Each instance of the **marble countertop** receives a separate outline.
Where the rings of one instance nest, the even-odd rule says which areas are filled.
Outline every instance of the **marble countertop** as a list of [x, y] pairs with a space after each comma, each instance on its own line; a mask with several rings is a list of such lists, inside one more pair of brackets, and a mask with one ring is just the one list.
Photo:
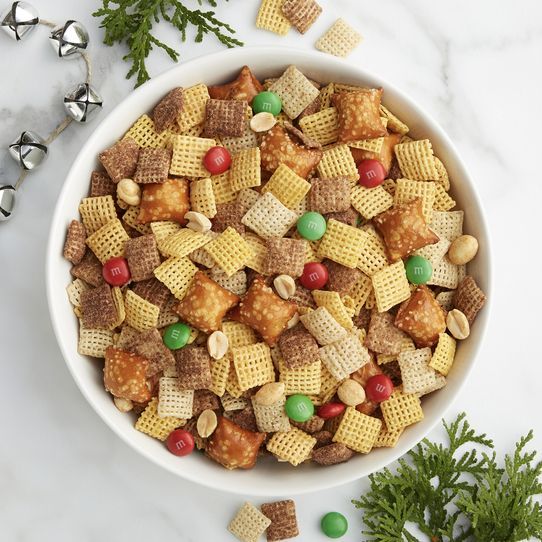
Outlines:
[[[473, 425], [491, 434], [499, 448], [506, 451], [530, 428], [537, 430], [534, 448], [542, 449], [539, 385], [542, 369], [538, 338], [542, 292], [539, 283], [542, 190], [537, 168], [539, 145], [542, 38], [542, 5], [536, 0], [518, 2], [482, 0], [441, 3], [428, 0], [362, 2], [358, 0], [321, 0], [325, 13], [305, 37], [293, 32], [285, 39], [254, 28], [258, 0], [233, 0], [218, 7], [219, 16], [232, 22], [248, 45], [275, 44], [310, 48], [339, 12], [366, 37], [350, 59], [394, 82], [424, 106], [450, 134], [470, 168], [485, 206], [493, 243], [495, 292], [489, 331], [470, 379], [448, 416], [466, 410]], [[48, 162], [24, 182], [17, 214], [11, 222], [0, 225], [0, 368], [3, 394], [0, 412], [0, 540], [8, 542], [68, 542], [173, 540], [187, 542], [234, 540], [224, 528], [245, 498], [212, 491], [183, 481], [154, 466], [118, 439], [98, 418], [76, 388], [64, 364], [49, 323], [43, 276], [46, 239], [55, 201], [73, 159], [94, 128], [92, 122], [87, 126], [72, 125], [51, 147]], [[61, 98], [66, 88], [83, 78], [81, 63], [54, 59], [42, 27], [30, 40], [17, 44], [0, 35], [0, 181], [12, 182], [19, 173], [4, 149], [24, 128], [47, 134], [63, 116]], [[33, 0], [43, 17], [60, 23], [70, 18], [82, 21], [91, 33], [95, 84], [105, 98], [104, 116], [131, 91], [134, 82], [125, 80], [124, 49], [101, 45], [102, 31], [90, 15], [98, 1]], [[331, 509], [345, 513], [351, 528], [344, 541], [361, 541], [361, 516], [349, 502], [367, 488], [367, 479], [335, 489], [296, 498], [302, 542], [326, 540], [317, 528], [320, 516]], [[190, 40], [182, 48], [183, 61], [220, 49], [212, 37], [196, 46]], [[158, 52], [148, 61], [151, 72], [156, 75], [172, 64]], [[174, 39], [174, 35], [161, 26], [158, 35]], [[438, 438], [441, 432], [438, 428], [430, 436]]]

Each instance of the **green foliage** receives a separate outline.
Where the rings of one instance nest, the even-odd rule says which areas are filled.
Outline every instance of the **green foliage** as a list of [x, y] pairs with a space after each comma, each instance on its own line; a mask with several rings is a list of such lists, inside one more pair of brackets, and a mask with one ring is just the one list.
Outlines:
[[497, 542], [518, 542], [533, 536], [542, 541], [542, 509], [535, 497], [542, 494], [541, 474], [542, 462], [534, 464], [536, 452], [525, 452], [525, 447], [532, 438], [532, 431], [518, 442], [514, 454], [505, 456], [504, 469], [498, 467], [495, 454], [490, 451], [494, 444], [483, 434], [477, 434], [470, 426], [463, 412], [451, 425], [444, 422], [449, 445], [438, 444], [425, 439], [407, 454], [406, 459], [401, 459], [395, 472], [385, 469], [370, 476], [370, 490], [353, 504], [364, 511], [365, 533], [371, 541], [386, 542], [420, 542], [407, 529], [413, 523], [432, 542], [455, 542], [470, 541]]
[[[101, 19], [101, 25], [105, 30], [104, 43], [110, 46], [125, 42], [128, 46], [129, 52], [123, 59], [132, 63], [127, 78], [137, 75], [136, 87], [150, 79], [145, 62], [154, 47], [161, 49], [174, 61], [178, 60], [179, 54], [176, 50], [156, 38], [152, 33], [153, 25], [164, 20], [174, 26], [180, 33], [181, 40], [186, 42], [186, 31], [189, 25], [195, 26], [196, 30], [195, 42], [201, 42], [206, 34], [212, 34], [223, 44], [230, 48], [236, 46], [243, 46], [242, 42], [234, 38], [235, 30], [227, 24], [217, 19], [213, 11], [192, 10], [179, 0], [102, 0], [104, 6], [92, 14]], [[206, 0], [210, 6], [216, 7], [218, 0]], [[200, 7], [204, 0], [198, 0]]]

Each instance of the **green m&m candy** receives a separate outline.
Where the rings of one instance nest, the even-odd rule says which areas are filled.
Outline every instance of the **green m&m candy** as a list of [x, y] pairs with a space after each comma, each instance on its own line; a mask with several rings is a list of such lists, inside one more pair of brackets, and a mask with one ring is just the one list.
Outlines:
[[410, 256], [406, 262], [405, 266], [407, 278], [410, 283], [418, 285], [421, 284], [425, 284], [431, 279], [433, 270], [430, 261], [420, 256]]
[[183, 323], [176, 323], [167, 327], [164, 333], [163, 337], [163, 341], [166, 347], [172, 350], [176, 350], [184, 347], [187, 343], [190, 337], [191, 331], [190, 327]]
[[330, 538], [340, 538], [347, 532], [348, 528], [348, 524], [347, 520], [344, 515], [337, 512], [329, 512], [322, 517], [321, 524], [321, 528], [325, 535]]
[[310, 211], [303, 214], [297, 221], [297, 230], [301, 237], [310, 241], [316, 241], [322, 238], [326, 232], [327, 226], [325, 218], [319, 213]]
[[272, 115], [277, 116], [280, 114], [282, 108], [282, 104], [281, 100], [278, 95], [273, 92], [269, 91], [263, 91], [254, 97], [252, 104], [252, 107], [254, 114], [265, 112], [271, 113]]
[[298, 422], [304, 422], [310, 419], [314, 414], [314, 406], [310, 398], [305, 395], [300, 394], [296, 394], [291, 396], [286, 400], [285, 409], [287, 416], [292, 420]]

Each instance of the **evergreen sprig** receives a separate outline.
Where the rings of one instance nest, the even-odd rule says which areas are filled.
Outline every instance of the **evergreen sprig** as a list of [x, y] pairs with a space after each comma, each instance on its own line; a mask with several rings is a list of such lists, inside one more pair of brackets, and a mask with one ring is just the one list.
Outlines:
[[364, 533], [371, 541], [386, 542], [420, 542], [408, 529], [413, 523], [432, 542], [461, 542], [465, 541], [502, 542], [518, 542], [533, 536], [542, 541], [542, 508], [535, 498], [542, 494], [542, 462], [533, 464], [537, 453], [524, 451], [533, 436], [531, 432], [517, 443], [514, 454], [505, 456], [504, 469], [499, 468], [491, 440], [484, 434], [477, 434], [470, 426], [463, 412], [452, 424], [444, 423], [448, 440], [447, 446], [425, 439], [398, 462], [397, 470], [385, 469], [370, 476], [370, 490], [353, 504], [364, 511], [363, 520], [367, 529]]
[[[92, 14], [102, 19], [100, 26], [105, 29], [104, 43], [109, 46], [125, 42], [128, 46], [129, 52], [123, 59], [131, 63], [131, 67], [127, 75], [127, 79], [137, 74], [136, 86], [140, 85], [150, 78], [146, 65], [146, 60], [152, 50], [156, 47], [163, 50], [173, 61], [178, 61], [179, 53], [170, 46], [159, 40], [152, 32], [154, 24], [163, 21], [168, 22], [180, 32], [181, 41], [186, 41], [186, 32], [189, 25], [195, 26], [196, 30], [195, 42], [201, 42], [206, 34], [212, 34], [223, 44], [230, 48], [236, 46], [243, 46], [242, 42], [233, 37], [235, 30], [229, 25], [217, 19], [213, 11], [192, 10], [179, 0], [102, 0], [104, 6]], [[211, 7], [217, 7], [217, 0], [206, 0]], [[199, 5], [203, 5], [203, 0], [197, 0]]]

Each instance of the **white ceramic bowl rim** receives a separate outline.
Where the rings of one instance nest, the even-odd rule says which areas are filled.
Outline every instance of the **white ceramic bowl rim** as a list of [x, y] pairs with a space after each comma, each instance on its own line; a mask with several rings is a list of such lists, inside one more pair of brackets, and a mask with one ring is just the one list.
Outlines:
[[471, 370], [485, 330], [489, 315], [489, 305], [479, 316], [468, 343], [461, 345], [463, 352], [457, 362], [445, 388], [424, 401], [425, 420], [407, 430], [395, 448], [377, 450], [366, 456], [358, 456], [350, 462], [329, 468], [309, 466], [296, 469], [264, 461], [251, 471], [227, 471], [210, 460], [195, 454], [186, 458], [172, 457], [161, 443], [134, 430], [127, 416], [118, 412], [104, 390], [98, 372], [88, 359], [77, 354], [77, 326], [65, 292], [69, 279], [69, 265], [60, 257], [68, 220], [76, 216], [78, 200], [86, 194], [88, 179], [98, 152], [116, 139], [142, 114], [149, 111], [159, 98], [174, 86], [188, 86], [202, 81], [208, 84], [221, 83], [233, 77], [244, 64], [251, 66], [258, 77], [278, 75], [288, 64], [295, 64], [310, 77], [324, 81], [331, 80], [384, 87], [384, 102], [402, 116], [417, 137], [430, 137], [437, 154], [445, 162], [455, 186], [461, 185], [457, 195], [460, 208], [465, 210], [466, 230], [476, 235], [482, 243], [474, 275], [491, 299], [489, 236], [476, 188], [453, 144], [436, 122], [412, 100], [392, 84], [375, 75], [342, 60], [317, 52], [275, 47], [246, 47], [204, 56], [177, 66], [138, 88], [117, 106], [97, 127], [75, 159], [59, 197], [51, 226], [46, 261], [46, 279], [48, 303], [55, 335], [69, 370], [82, 393], [104, 422], [128, 444], [150, 460], [177, 475], [199, 484], [227, 492], [266, 496], [294, 495], [333, 487], [358, 479], [384, 467], [402, 455], [422, 439], [439, 421], [459, 393]]

